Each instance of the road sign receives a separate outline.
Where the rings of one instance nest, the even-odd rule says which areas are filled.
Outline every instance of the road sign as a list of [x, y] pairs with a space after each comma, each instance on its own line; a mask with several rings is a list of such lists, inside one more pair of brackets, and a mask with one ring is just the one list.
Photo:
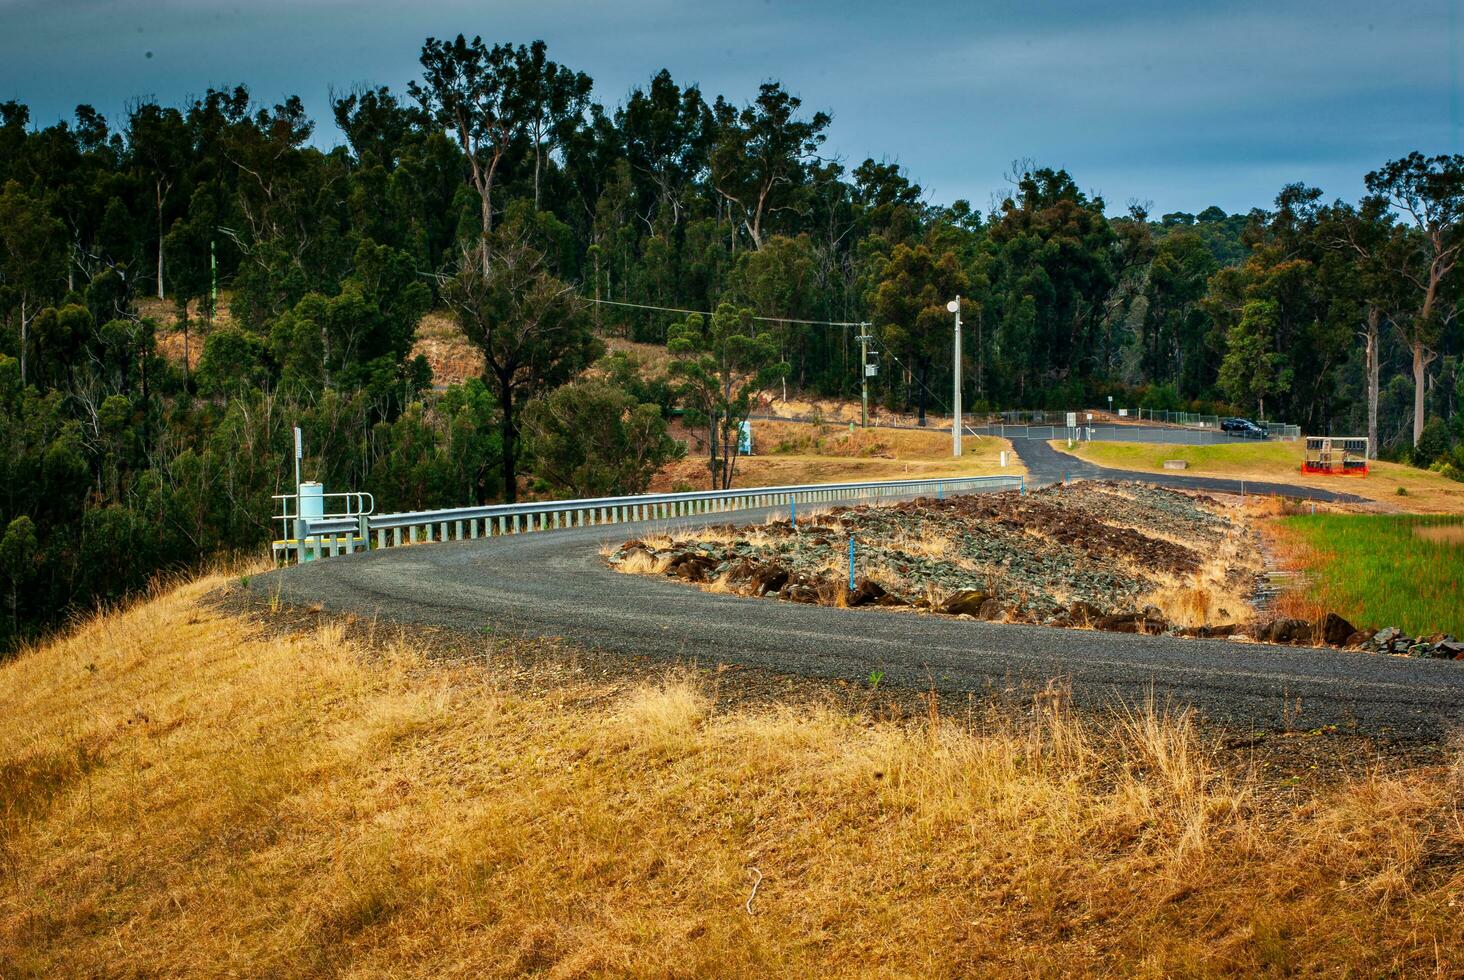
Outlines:
[[1076, 428], [1078, 423], [1077, 420], [1077, 412], [1068, 412], [1066, 415], [1066, 424], [1068, 428]]

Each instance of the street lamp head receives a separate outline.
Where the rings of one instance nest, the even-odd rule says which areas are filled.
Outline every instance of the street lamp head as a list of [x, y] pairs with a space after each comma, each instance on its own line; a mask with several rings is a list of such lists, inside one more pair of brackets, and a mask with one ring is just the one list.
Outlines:
[[948, 312], [955, 313], [959, 311], [960, 306], [959, 299], [956, 299], [949, 302], [946, 306]]

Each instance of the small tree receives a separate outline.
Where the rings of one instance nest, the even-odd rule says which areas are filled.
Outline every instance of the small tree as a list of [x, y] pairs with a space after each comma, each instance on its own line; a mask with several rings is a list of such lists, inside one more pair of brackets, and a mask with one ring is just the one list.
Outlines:
[[18, 605], [18, 597], [22, 588], [27, 584], [33, 572], [38, 545], [35, 524], [29, 516], [21, 515], [12, 520], [0, 540], [0, 573], [8, 587], [10, 611], [10, 636], [18, 636], [20, 631]]
[[29, 330], [31, 321], [49, 298], [57, 292], [65, 259], [64, 248], [65, 231], [61, 222], [50, 215], [41, 201], [25, 193], [19, 184], [12, 179], [0, 191], [0, 286], [7, 286], [18, 297], [20, 332], [19, 344], [20, 378], [23, 386], [28, 380], [27, 350], [30, 343]]
[[658, 405], [638, 402], [633, 396], [600, 380], [583, 380], [567, 385], [532, 403], [525, 413], [525, 435], [535, 460], [534, 473], [557, 490], [576, 498], [644, 493], [657, 469], [679, 454], [680, 445], [670, 438]]
[[502, 438], [502, 480], [506, 501], [516, 501], [517, 464], [520, 453], [519, 413], [524, 403], [572, 379], [603, 352], [603, 344], [594, 336], [584, 304], [569, 285], [549, 274], [542, 254], [520, 238], [499, 236], [485, 269], [475, 249], [464, 250], [455, 273], [442, 281], [443, 297], [455, 312], [467, 337], [485, 353], [485, 379], [498, 400]]
[[1243, 307], [1241, 318], [1226, 336], [1227, 350], [1219, 372], [1219, 386], [1235, 404], [1257, 405], [1260, 418], [1265, 417], [1264, 402], [1266, 397], [1289, 390], [1292, 373], [1283, 356], [1272, 350], [1278, 305], [1272, 300], [1252, 300]]
[[688, 423], [704, 425], [707, 431], [711, 485], [713, 489], [730, 489], [735, 475], [736, 447], [742, 424], [749, 418], [754, 396], [788, 372], [788, 365], [779, 360], [776, 342], [769, 334], [753, 336], [751, 310], [722, 303], [707, 324], [699, 314], [692, 314], [686, 321], [670, 326], [668, 349], [676, 358], [670, 369], [680, 381], [679, 394], [688, 411]]
[[950, 357], [954, 322], [945, 305], [968, 288], [969, 279], [956, 254], [949, 250], [937, 254], [925, 245], [910, 247], [900, 243], [878, 267], [877, 279], [869, 295], [870, 308], [886, 347], [912, 363], [916, 372], [918, 415], [919, 425], [925, 425], [930, 369], [937, 358]]

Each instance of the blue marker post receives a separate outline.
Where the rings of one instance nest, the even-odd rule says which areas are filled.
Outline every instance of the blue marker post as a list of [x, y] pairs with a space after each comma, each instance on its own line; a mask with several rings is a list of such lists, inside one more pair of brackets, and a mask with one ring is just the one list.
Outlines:
[[1020, 481], [1020, 495], [1025, 497], [1025, 475], [1019, 477]]
[[855, 537], [851, 535], [849, 541], [848, 552], [849, 574], [849, 591], [855, 590], [855, 560], [856, 550]]
[[[943, 499], [943, 485], [941, 481], [937, 481], [937, 499]], [[852, 538], [851, 540], [851, 547], [852, 545]]]
[[790, 523], [792, 527], [796, 529], [796, 494], [790, 493]]

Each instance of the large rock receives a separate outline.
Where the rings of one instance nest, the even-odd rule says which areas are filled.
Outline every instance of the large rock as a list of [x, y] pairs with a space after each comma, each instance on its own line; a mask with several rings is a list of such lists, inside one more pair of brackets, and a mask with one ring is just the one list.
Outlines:
[[776, 563], [769, 562], [758, 567], [751, 575], [748, 581], [754, 595], [760, 596], [780, 588], [788, 581], [790, 573], [788, 569]]
[[855, 589], [846, 591], [846, 604], [851, 607], [862, 606], [879, 600], [887, 594], [886, 590], [876, 582], [867, 578], [861, 578], [856, 583]]
[[748, 581], [757, 571], [760, 566], [755, 562], [746, 558], [742, 558], [733, 562], [725, 573], [729, 581], [736, 582]]
[[1312, 624], [1304, 620], [1292, 618], [1280, 618], [1273, 620], [1267, 627], [1263, 639], [1267, 642], [1282, 644], [1308, 644], [1312, 642], [1313, 634], [1313, 628]]
[[1179, 635], [1194, 638], [1230, 638], [1243, 631], [1243, 627], [1233, 624], [1224, 625], [1206, 625], [1183, 628], [1178, 631]]
[[1065, 610], [1060, 612], [1057, 619], [1059, 625], [1078, 627], [1091, 626], [1105, 616], [1104, 612], [1086, 601], [1078, 600], [1071, 603]]
[[707, 580], [709, 572], [719, 564], [718, 560], [705, 554], [689, 553], [683, 553], [673, 558], [669, 567], [677, 577], [690, 582], [703, 582]]
[[1092, 623], [1093, 627], [1099, 630], [1126, 633], [1136, 633], [1151, 634], [1163, 632], [1167, 627], [1167, 623], [1161, 618], [1155, 618], [1144, 612], [1132, 612], [1103, 616]]
[[1006, 608], [1000, 599], [990, 598], [981, 604], [976, 618], [988, 621], [994, 621], [1005, 616]]
[[1464, 643], [1447, 639], [1436, 644], [1434, 648], [1434, 656], [1443, 659], [1464, 659]]
[[1351, 637], [1356, 631], [1353, 625], [1335, 612], [1328, 612], [1316, 623], [1316, 636], [1327, 645], [1340, 647], [1346, 645]]
[[939, 608], [940, 612], [955, 615], [967, 615], [978, 616], [983, 605], [991, 598], [987, 593], [977, 590], [960, 590], [946, 597], [942, 602]]

